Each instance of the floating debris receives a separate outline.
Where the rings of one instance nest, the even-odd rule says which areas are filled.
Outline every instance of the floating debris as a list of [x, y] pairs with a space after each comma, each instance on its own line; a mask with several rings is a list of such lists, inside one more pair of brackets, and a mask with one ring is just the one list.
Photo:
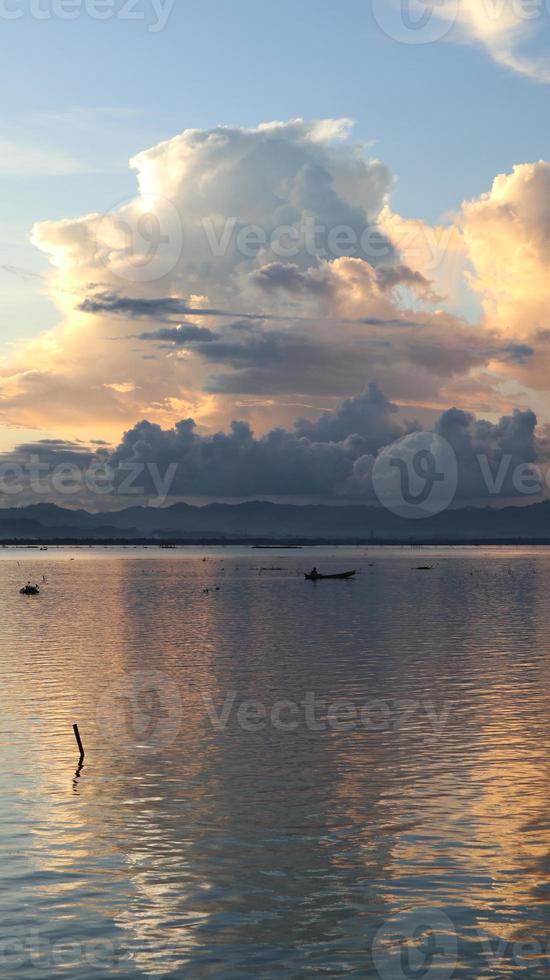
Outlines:
[[25, 586], [20, 589], [20, 594], [27, 596], [36, 596], [40, 595], [40, 589], [38, 585], [33, 585], [29, 582]]

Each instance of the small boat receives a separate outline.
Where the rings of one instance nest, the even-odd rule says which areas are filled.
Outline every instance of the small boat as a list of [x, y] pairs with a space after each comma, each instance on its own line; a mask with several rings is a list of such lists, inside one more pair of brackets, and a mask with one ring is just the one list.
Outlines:
[[333, 574], [325, 575], [318, 573], [314, 575], [305, 573], [305, 579], [310, 581], [327, 580], [343, 580], [350, 579], [356, 575], [356, 571], [355, 570], [351, 571], [337, 574]]
[[40, 594], [40, 588], [36, 585], [32, 585], [28, 584], [20, 589], [20, 594], [27, 596], [36, 596]]

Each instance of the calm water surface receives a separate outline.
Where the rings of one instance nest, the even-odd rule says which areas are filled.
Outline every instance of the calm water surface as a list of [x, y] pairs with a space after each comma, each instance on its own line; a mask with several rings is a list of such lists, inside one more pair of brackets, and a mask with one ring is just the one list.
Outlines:
[[[382, 977], [549, 977], [550, 965], [550, 554], [542, 549], [353, 550], [254, 551], [245, 549], [108, 551], [0, 551], [1, 640], [0, 975], [7, 977]], [[358, 569], [356, 581], [305, 583], [302, 572], [315, 564], [323, 570]], [[71, 725], [78, 721], [88, 754], [80, 769]], [[20, 597], [20, 584], [47, 579], [39, 599]]]

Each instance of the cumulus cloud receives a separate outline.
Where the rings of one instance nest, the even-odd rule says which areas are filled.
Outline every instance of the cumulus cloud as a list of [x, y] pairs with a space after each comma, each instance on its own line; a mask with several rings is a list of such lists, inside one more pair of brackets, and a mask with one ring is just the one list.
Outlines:
[[[148, 335], [167, 323], [175, 327], [188, 315], [199, 330], [208, 316], [214, 333], [219, 320], [278, 319], [318, 313], [305, 302], [303, 310], [287, 309], [275, 299], [265, 310], [253, 307], [249, 273], [279, 259], [283, 240], [294, 229], [301, 269], [317, 268], [333, 227], [347, 225], [357, 236], [359, 254], [372, 239], [387, 263], [394, 260], [394, 247], [377, 222], [392, 183], [388, 170], [347, 137], [348, 122], [297, 122], [265, 124], [251, 130], [220, 127], [210, 131], [188, 130], [168, 142], [138, 155], [131, 163], [137, 169], [139, 192], [135, 199], [105, 215], [93, 214], [77, 219], [43, 223], [34, 228], [33, 242], [50, 256], [52, 268], [47, 287], [63, 318], [56, 329], [21, 345], [0, 367], [0, 415], [9, 425], [48, 425], [67, 435], [88, 416], [87, 437], [99, 423], [108, 439], [143, 415], [165, 423], [187, 409], [201, 422], [220, 423], [227, 421], [230, 404], [212, 397], [207, 358], [191, 354], [187, 359], [145, 355], [136, 339], [135, 320], [152, 320]], [[134, 388], [120, 391], [121, 373]], [[169, 335], [172, 342], [191, 339], [188, 334]], [[343, 316], [336, 300], [335, 317]], [[322, 377], [318, 392], [325, 396]]]
[[538, 412], [547, 415], [547, 381], [550, 368], [550, 341], [548, 313], [550, 302], [550, 164], [542, 162], [515, 166], [511, 173], [498, 175], [488, 193], [464, 205], [461, 217], [462, 231], [471, 266], [468, 281], [479, 297], [485, 327], [510, 338], [510, 353], [508, 367], [498, 369], [515, 387], [524, 389], [526, 403], [530, 403]]
[[510, 174], [497, 175], [490, 191], [478, 199], [465, 204], [462, 219], [464, 239], [474, 270], [470, 277], [471, 285], [479, 294], [488, 323], [516, 336], [529, 337], [535, 330], [548, 327], [548, 305], [550, 294], [550, 164], [542, 162], [515, 166]]
[[[387, 168], [351, 139], [348, 120], [312, 123], [297, 120], [249, 129], [218, 127], [209, 131], [189, 130], [133, 158], [138, 184], [137, 197], [106, 214], [42, 223], [34, 229], [34, 242], [51, 258], [48, 291], [60, 310], [60, 325], [11, 350], [0, 365], [0, 419], [11, 426], [44, 427], [64, 438], [117, 440], [141, 418], [168, 431], [179, 418], [193, 417], [202, 436], [221, 431], [238, 416], [260, 435], [281, 428], [299, 438], [293, 424], [298, 413], [314, 420], [321, 410], [364, 389], [368, 378], [398, 404], [437, 412], [452, 403], [467, 411], [479, 404], [506, 412], [512, 404], [532, 404], [529, 394], [545, 376], [550, 338], [545, 320], [547, 267], [547, 164], [539, 164], [499, 179], [490, 193], [469, 204], [448, 225], [434, 228], [393, 215], [388, 204], [393, 182]], [[470, 288], [478, 296], [483, 315], [474, 326], [457, 312], [461, 291]]]

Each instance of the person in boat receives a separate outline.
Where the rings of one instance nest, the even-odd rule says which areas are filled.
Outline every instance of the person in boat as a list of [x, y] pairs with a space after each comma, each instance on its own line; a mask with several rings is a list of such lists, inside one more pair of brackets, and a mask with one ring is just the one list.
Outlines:
[[311, 572], [310, 574], [310, 578], [313, 579], [315, 579], [319, 577], [319, 575], [318, 571], [316, 567], [314, 567]]

